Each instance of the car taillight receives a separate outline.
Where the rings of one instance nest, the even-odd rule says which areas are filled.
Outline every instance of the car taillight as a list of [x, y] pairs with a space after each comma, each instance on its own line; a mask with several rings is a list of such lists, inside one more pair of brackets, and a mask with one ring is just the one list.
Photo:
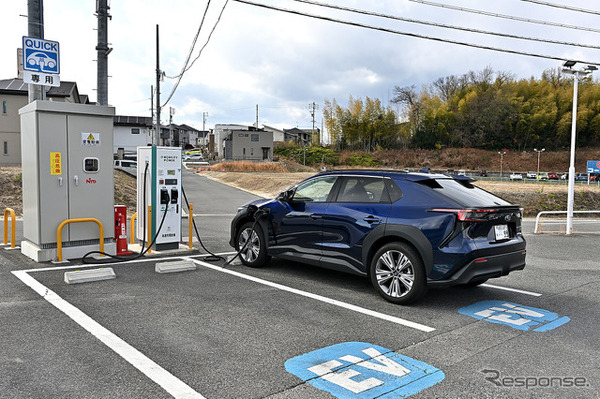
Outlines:
[[498, 212], [498, 209], [432, 209], [431, 211], [435, 212], [452, 213], [456, 214], [459, 221], [466, 222], [483, 222], [487, 220], [486, 216], [491, 213]]

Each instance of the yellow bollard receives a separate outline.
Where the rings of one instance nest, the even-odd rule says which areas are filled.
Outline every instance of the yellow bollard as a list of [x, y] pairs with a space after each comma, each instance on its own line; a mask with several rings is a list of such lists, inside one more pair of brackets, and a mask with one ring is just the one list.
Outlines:
[[95, 222], [99, 228], [100, 252], [104, 252], [104, 231], [103, 227], [101, 223], [98, 219], [92, 218], [79, 218], [77, 219], [68, 219], [62, 222], [59, 226], [57, 230], [57, 248], [58, 262], [62, 262], [62, 230], [65, 225], [70, 223], [91, 222]]
[[190, 250], [193, 249], [192, 241], [193, 235], [192, 231], [193, 225], [193, 204], [189, 204], [189, 215], [188, 219], [189, 229], [189, 248]]
[[10, 208], [6, 208], [4, 212], [4, 239], [3, 243], [6, 244], [8, 243], [7, 239], [8, 235], [8, 215], [10, 212], [11, 220], [11, 248], [15, 248], [15, 214], [14, 210]]
[[147, 240], [148, 248], [147, 253], [152, 253], [151, 246], [150, 248], [151, 238], [151, 206], [148, 206], [147, 215], [147, 235], [148, 233]]
[[130, 244], [132, 244], [132, 246], [135, 242], [135, 229], [134, 225], [135, 219], [137, 216], [137, 212], [132, 215], [130, 223], [131, 223], [130, 230]]

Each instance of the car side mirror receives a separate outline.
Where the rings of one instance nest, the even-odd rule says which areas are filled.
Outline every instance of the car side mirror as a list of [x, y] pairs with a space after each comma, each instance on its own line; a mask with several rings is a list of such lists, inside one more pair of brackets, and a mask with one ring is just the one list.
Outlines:
[[278, 199], [285, 202], [290, 202], [293, 196], [294, 192], [294, 190], [292, 189], [290, 189], [279, 194]]

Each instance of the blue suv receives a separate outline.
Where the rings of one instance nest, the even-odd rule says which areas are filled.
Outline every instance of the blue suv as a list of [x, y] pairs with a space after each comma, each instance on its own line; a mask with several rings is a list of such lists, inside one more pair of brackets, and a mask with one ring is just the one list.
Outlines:
[[242, 262], [247, 266], [259, 267], [267, 263], [272, 256], [352, 273], [368, 277], [376, 291], [388, 301], [399, 304], [412, 303], [426, 292], [428, 286], [446, 286], [455, 285], [476, 286], [491, 278], [503, 276], [525, 267], [526, 243], [521, 231], [522, 209], [472, 184], [474, 180], [464, 176], [372, 170], [328, 171], [306, 179], [273, 199], [255, 200], [241, 207], [231, 223], [230, 245], [239, 251]]

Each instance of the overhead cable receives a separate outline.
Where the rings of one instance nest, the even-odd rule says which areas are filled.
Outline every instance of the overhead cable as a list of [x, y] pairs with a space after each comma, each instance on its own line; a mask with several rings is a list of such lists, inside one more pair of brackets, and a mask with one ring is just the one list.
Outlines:
[[310, 0], [292, 0], [300, 3], [304, 3], [333, 9], [366, 15], [373, 16], [400, 21], [437, 27], [441, 28], [457, 30], [475, 33], [516, 39], [547, 43], [552, 44], [572, 46], [596, 49], [600, 49], [600, 45], [583, 44], [579, 43], [559, 41], [540, 38], [529, 37], [505, 33], [488, 31], [451, 25], [405, 18], [391, 15], [346, 7], [328, 4]]
[[165, 102], [162, 107], [166, 106], [171, 99], [175, 93], [182, 78], [185, 72], [189, 70], [199, 58], [205, 48], [208, 44], [216, 28], [219, 23], [227, 5], [229, 0], [226, 0], [215, 23], [206, 40], [195, 59], [190, 63], [191, 53], [201, 29], [210, 3], [210, 0], [209, 0], [197, 34], [193, 42], [193, 45], [180, 74], [176, 78], [178, 79], [171, 92], [169, 96]]
[[533, 3], [546, 6], [557, 8], [559, 8], [571, 11], [575, 11], [589, 14], [600, 15], [600, 11], [585, 9], [566, 5], [562, 4], [551, 3], [549, 2], [537, 0], [521, 0], [521, 1]]
[[210, 4], [211, 0], [208, 0], [199, 27], [190, 47], [189, 51], [181, 71], [178, 75], [172, 76], [164, 76], [170, 79], [175, 79], [179, 78], [183, 75], [190, 60], [198, 38], [202, 29], [205, 20]]
[[438, 3], [424, 0], [407, 0], [409, 1], [426, 5], [450, 9], [460, 11], [479, 14], [489, 16], [513, 20], [523, 22], [546, 25], [578, 30], [600, 33], [600, 29], [564, 24], [548, 21], [525, 18], [479, 10]]
[[[340, 20], [328, 17], [315, 15], [303, 12], [253, 2], [246, 0], [232, 0], [237, 2], [253, 6], [274, 10], [306, 17], [347, 25], [400, 35], [458, 45], [511, 54], [521, 55], [539, 58], [550, 59], [560, 61], [564, 61], [565, 57], [560, 57], [520, 51], [487, 46], [471, 43], [418, 34], [400, 31], [349, 21]], [[600, 66], [600, 62], [594, 62], [579, 60], [573, 60], [579, 63]]]

